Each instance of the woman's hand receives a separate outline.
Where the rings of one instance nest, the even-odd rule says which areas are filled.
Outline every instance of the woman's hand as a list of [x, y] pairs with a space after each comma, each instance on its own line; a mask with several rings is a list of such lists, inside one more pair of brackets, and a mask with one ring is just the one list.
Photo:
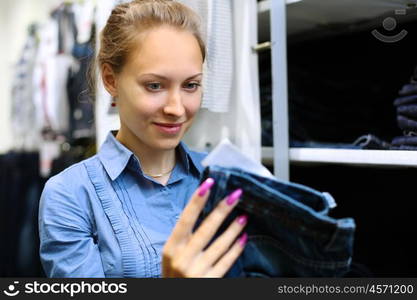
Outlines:
[[187, 206], [186, 206], [173, 231], [163, 248], [163, 256], [162, 261], [163, 277], [222, 277], [230, 268], [242, 252], [247, 240], [247, 236], [245, 232], [237, 241], [235, 241], [247, 222], [247, 217], [243, 215], [237, 218], [229, 226], [208, 248], [203, 251], [218, 229], [224, 220], [236, 205], [242, 193], [241, 189], [236, 190], [226, 198], [219, 202], [217, 206], [205, 219], [194, 233], [192, 231], [196, 221], [208, 198], [210, 188], [214, 183], [214, 179], [208, 178], [195, 192]]

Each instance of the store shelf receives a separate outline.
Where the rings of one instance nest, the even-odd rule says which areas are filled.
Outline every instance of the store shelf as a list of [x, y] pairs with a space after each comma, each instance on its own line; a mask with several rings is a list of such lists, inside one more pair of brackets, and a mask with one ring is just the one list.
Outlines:
[[[270, 14], [271, 4], [270, 0], [262, 0], [264, 1], [260, 1], [257, 3], [258, 9], [258, 20], [259, 18], [258, 27], [258, 36], [259, 42], [263, 42], [271, 40], [270, 39]], [[297, 3], [303, 1], [301, 0], [286, 0], [286, 4], [288, 5]]]
[[[270, 0], [263, 0], [258, 2], [258, 12], [261, 13], [265, 12], [269, 12], [270, 8]], [[287, 5], [303, 1], [301, 0], [286, 0], [286, 3]]]
[[[315, 148], [290, 148], [289, 153], [290, 162], [296, 164], [308, 164], [312, 163], [317, 164], [344, 164], [370, 166], [379, 166], [383, 167], [387, 166], [400, 167], [417, 167], [417, 151], [384, 150], [365, 150], [343, 149]], [[273, 147], [262, 147], [262, 162], [267, 165], [273, 165]]]

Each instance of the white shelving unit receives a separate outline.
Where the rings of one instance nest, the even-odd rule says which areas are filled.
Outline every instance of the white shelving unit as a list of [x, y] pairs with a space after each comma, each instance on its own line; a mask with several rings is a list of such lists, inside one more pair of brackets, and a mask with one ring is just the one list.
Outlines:
[[[315, 164], [319, 163], [334, 164], [342, 164], [368, 166], [395, 167], [417, 167], [417, 151], [366, 150], [344, 149], [318, 148], [289, 148], [289, 159], [291, 163], [300, 164]], [[268, 165], [273, 164], [273, 147], [263, 147], [262, 150], [263, 163]]]
[[[360, 0], [353, 8], [349, 0], [330, 1], [322, 0], [295, 1], [291, 0], [266, 0], [258, 2], [259, 36], [259, 42], [271, 41], [273, 106], [273, 132], [274, 147], [262, 147], [262, 162], [267, 165], [273, 165], [276, 176], [282, 179], [289, 179], [289, 164], [338, 164], [383, 167], [417, 167], [417, 151], [332, 149], [324, 148], [288, 148], [288, 109], [286, 67], [286, 43], [287, 35], [295, 34], [312, 29], [316, 26], [325, 26], [336, 22], [343, 23], [353, 23], [366, 20], [371, 20], [396, 9], [404, 10], [416, 6], [416, 2], [409, 0]], [[410, 15], [409, 18], [416, 19], [416, 15]]]

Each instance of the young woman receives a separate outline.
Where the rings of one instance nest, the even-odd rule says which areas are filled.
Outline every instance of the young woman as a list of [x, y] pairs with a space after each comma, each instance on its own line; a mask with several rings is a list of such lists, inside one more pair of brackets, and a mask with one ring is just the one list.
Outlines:
[[98, 154], [65, 170], [48, 181], [42, 194], [39, 213], [40, 253], [42, 264], [48, 277], [221, 277], [227, 272], [243, 250], [247, 237], [242, 231], [247, 221], [247, 216], [239, 216], [223, 234], [207, 247], [214, 234], [238, 201], [242, 192], [239, 188], [221, 202], [195, 231], [193, 227], [215, 182], [210, 178], [198, 187], [204, 154], [190, 151], [181, 140], [191, 125], [201, 103], [202, 93], [202, 68], [205, 57], [205, 46], [198, 28], [198, 18], [192, 10], [178, 2], [166, 0], [137, 0], [129, 3], [118, 5], [112, 12], [105, 27], [101, 33], [101, 47], [98, 52], [97, 60], [102, 80], [106, 89], [112, 96], [119, 112], [121, 126], [117, 132], [110, 132]]

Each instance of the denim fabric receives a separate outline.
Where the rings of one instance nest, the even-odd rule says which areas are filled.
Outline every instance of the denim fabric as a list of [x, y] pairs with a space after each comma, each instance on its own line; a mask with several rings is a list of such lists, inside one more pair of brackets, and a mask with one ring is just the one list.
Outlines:
[[396, 146], [403, 144], [406, 144], [413, 145], [417, 146], [417, 136], [400, 136], [402, 137], [397, 137], [393, 139], [392, 144]]
[[360, 145], [356, 145], [349, 143], [327, 143], [312, 141], [301, 141], [293, 139], [291, 140], [290, 141], [290, 147], [299, 148], [321, 148], [342, 149], [361, 149]]
[[317, 148], [340, 149], [364, 149], [385, 150], [390, 149], [391, 145], [387, 142], [383, 140], [372, 134], [367, 134], [359, 137], [352, 143], [327, 143], [311, 141], [306, 141], [290, 140], [290, 147], [298, 147]]
[[404, 150], [413, 151], [417, 151], [417, 147], [416, 146], [408, 145], [402, 145], [398, 146], [393, 146], [389, 149], [394, 150]]
[[399, 95], [404, 96], [410, 95], [414, 95], [417, 94], [417, 84], [413, 83], [411, 83], [403, 86], [401, 90], [399, 91]]
[[397, 114], [398, 114], [414, 118], [415, 120], [417, 117], [417, 104], [411, 104], [409, 105], [402, 105], [397, 107]]
[[404, 136], [395, 137], [392, 141], [392, 145], [391, 150], [413, 150], [413, 151], [417, 150], [417, 136], [415, 135], [411, 132], [404, 132]]
[[397, 115], [397, 123], [400, 129], [401, 128], [403, 130], [417, 131], [417, 120], [409, 118], [405, 116], [401, 115]]
[[248, 215], [248, 223], [245, 229], [248, 235], [248, 242], [243, 253], [224, 277], [336, 277], [344, 275], [349, 269], [351, 262], [355, 225], [354, 220], [350, 218], [336, 219], [329, 217], [328, 213], [334, 200], [328, 193], [321, 193], [303, 185], [260, 177], [235, 168], [226, 168], [218, 166], [210, 166], [205, 169], [202, 177], [202, 181], [209, 177], [213, 178], [216, 182], [212, 189], [207, 203], [197, 221], [196, 228], [200, 225], [202, 221], [210, 212], [220, 200], [237, 188], [243, 188], [243, 194], [237, 206], [227, 218], [213, 239], [220, 235], [237, 216], [244, 213]]
[[417, 103], [417, 95], [409, 95], [407, 96], [399, 97], [394, 100], [393, 105], [398, 107], [399, 106], [405, 105], [408, 104], [413, 104]]

